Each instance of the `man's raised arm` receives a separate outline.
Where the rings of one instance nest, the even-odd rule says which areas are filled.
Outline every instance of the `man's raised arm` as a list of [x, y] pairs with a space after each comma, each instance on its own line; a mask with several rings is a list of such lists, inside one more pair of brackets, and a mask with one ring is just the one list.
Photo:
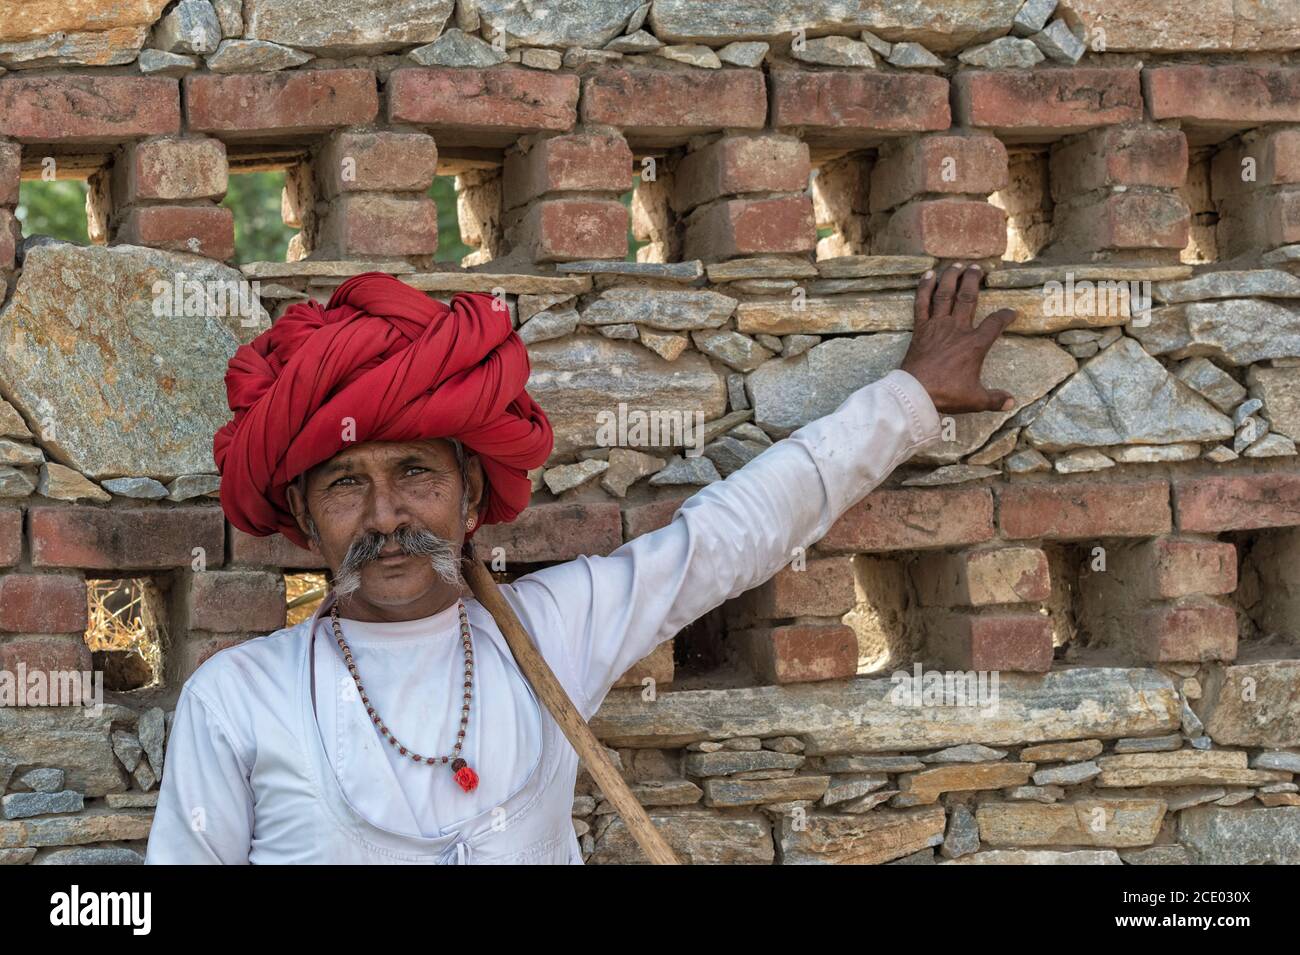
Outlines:
[[591, 717], [615, 680], [658, 645], [710, 610], [769, 579], [799, 552], [822, 538], [842, 513], [885, 479], [892, 470], [939, 434], [939, 413], [1010, 409], [1014, 400], [1007, 392], [986, 390], [978, 381], [984, 355], [1016, 313], [1000, 309], [975, 328], [972, 324], [981, 270], [952, 266], [937, 278], [928, 272], [917, 291], [914, 335], [901, 368], [849, 395], [834, 412], [810, 422], [768, 448], [724, 480], [710, 484], [685, 501], [667, 526], [629, 541], [607, 556], [582, 557], [523, 576], [503, 589], [585, 718]]

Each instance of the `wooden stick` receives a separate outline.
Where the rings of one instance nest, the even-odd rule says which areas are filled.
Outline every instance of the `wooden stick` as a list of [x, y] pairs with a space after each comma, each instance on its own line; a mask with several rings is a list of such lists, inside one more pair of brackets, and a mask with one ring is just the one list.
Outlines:
[[521, 670], [582, 760], [605, 796], [612, 803], [637, 843], [653, 864], [681, 864], [614, 765], [607, 752], [578, 712], [483, 563], [471, 555], [469, 546], [463, 561], [467, 581], [475, 596], [493, 617], [505, 638]]

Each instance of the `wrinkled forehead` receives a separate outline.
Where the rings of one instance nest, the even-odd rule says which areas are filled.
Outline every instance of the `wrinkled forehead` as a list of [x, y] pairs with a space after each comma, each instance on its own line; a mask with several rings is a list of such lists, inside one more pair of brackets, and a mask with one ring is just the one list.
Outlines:
[[454, 442], [447, 438], [432, 438], [410, 441], [373, 441], [361, 442], [351, 446], [300, 474], [295, 480], [301, 488], [310, 479], [325, 472], [367, 467], [385, 467], [411, 457], [418, 457], [424, 460], [432, 458], [456, 465], [457, 459], [457, 450]]

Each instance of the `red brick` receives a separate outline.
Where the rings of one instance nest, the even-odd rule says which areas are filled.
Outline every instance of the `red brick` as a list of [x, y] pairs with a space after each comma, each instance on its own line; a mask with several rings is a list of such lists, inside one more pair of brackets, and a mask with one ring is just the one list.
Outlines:
[[0, 644], [0, 672], [17, 674], [19, 665], [24, 666], [28, 674], [37, 671], [47, 674], [60, 671], [91, 671], [93, 667], [92, 655], [82, 636], [64, 635], [37, 635], [13, 638]]
[[629, 541], [644, 534], [668, 525], [682, 504], [689, 497], [675, 498], [657, 500], [649, 503], [629, 507], [623, 512], [624, 532], [624, 539]]
[[1133, 628], [1143, 662], [1153, 663], [1227, 661], [1235, 659], [1237, 651], [1237, 627], [1236, 614], [1232, 607], [1207, 601], [1178, 606], [1154, 608], [1141, 614], [1137, 626]]
[[1192, 539], [1160, 538], [1141, 545], [1127, 560], [1131, 563], [1133, 572], [1142, 581], [1145, 595], [1151, 599], [1169, 599], [1199, 594], [1220, 595], [1233, 592], [1237, 586], [1237, 551], [1232, 543]]
[[827, 534], [817, 545], [819, 551], [830, 554], [881, 551], [945, 548], [977, 543], [993, 538], [993, 501], [991, 491], [985, 488], [926, 490], [876, 490], [851, 507], [832, 525]]
[[23, 513], [18, 508], [0, 508], [0, 566], [9, 566], [18, 563], [21, 558], [23, 535]]
[[846, 556], [808, 560], [803, 570], [796, 570], [789, 566], [783, 568], [767, 581], [747, 593], [737, 600], [736, 610], [755, 618], [788, 618], [800, 616], [838, 616], [852, 609], [856, 601], [854, 577], [851, 559]]
[[555, 191], [601, 191], [624, 193], [632, 187], [633, 171], [633, 156], [625, 140], [616, 134], [577, 134], [550, 138], [536, 143], [527, 152], [511, 151], [507, 154], [503, 171], [504, 196], [505, 208], [514, 208], [538, 196]]
[[0, 135], [31, 143], [115, 143], [141, 137], [179, 132], [181, 120], [179, 87], [175, 79], [155, 77], [82, 75], [38, 75], [0, 77]]
[[1171, 527], [1168, 484], [1164, 480], [1108, 484], [1072, 483], [1051, 485], [1029, 484], [1004, 488], [999, 494], [999, 524], [1003, 536], [1009, 539], [1037, 538], [1075, 540], [1114, 537], [1145, 537], [1167, 533]]
[[408, 196], [377, 193], [355, 193], [345, 195], [332, 202], [320, 232], [319, 247], [337, 256], [364, 255], [382, 256], [434, 254], [438, 247], [438, 220], [436, 202], [427, 196]]
[[545, 262], [605, 258], [624, 259], [627, 254], [628, 211], [619, 199], [540, 199], [527, 208], [514, 228], [506, 233], [517, 246], [526, 248], [534, 262]]
[[1275, 472], [1263, 474], [1215, 477], [1176, 482], [1174, 486], [1174, 502], [1179, 528], [1185, 531], [1214, 533], [1226, 530], [1295, 526], [1300, 524], [1300, 475]]
[[422, 133], [379, 132], [375, 133], [342, 132], [332, 136], [316, 161], [316, 172], [326, 198], [357, 191], [402, 192], [426, 192], [432, 185], [436, 172], [438, 156], [436, 143], [432, 137]]
[[127, 144], [115, 162], [113, 169], [113, 201], [119, 206], [142, 200], [174, 201], [179, 200], [218, 199], [226, 193], [228, 182], [228, 170], [225, 146], [218, 140], [207, 138], [162, 138]]
[[16, 205], [19, 198], [21, 163], [21, 147], [16, 143], [0, 141], [0, 205]]
[[494, 559], [493, 548], [502, 547], [502, 555], [508, 564], [563, 561], [583, 555], [608, 555], [622, 544], [620, 510], [618, 504], [612, 503], [553, 503], [533, 505], [525, 509], [514, 522], [485, 525], [473, 538], [478, 556], [489, 561]]
[[1218, 202], [1219, 219], [1216, 229], [1216, 238], [1221, 258], [1230, 258], [1272, 249], [1278, 246], [1300, 242], [1300, 191], [1264, 190], [1256, 194], [1243, 194]]
[[857, 673], [858, 650], [855, 632], [851, 627], [841, 624], [795, 624], [787, 626], [744, 631], [734, 636], [761, 681], [779, 684], [853, 678]]
[[275, 631], [285, 627], [286, 616], [285, 585], [283, 575], [270, 572], [209, 570], [191, 575], [188, 599], [188, 629], [221, 633]]
[[[1212, 194], [1218, 201], [1228, 196], [1257, 193], [1272, 186], [1300, 184], [1300, 128], [1286, 128], [1264, 131], [1247, 142], [1226, 146], [1215, 153], [1212, 160]], [[1247, 180], [1242, 178], [1248, 171], [1254, 178]]]
[[1190, 210], [1181, 197], [1171, 193], [1123, 193], [1099, 194], [1096, 199], [1077, 203], [1067, 203], [1056, 206], [1052, 235], [1062, 248], [1085, 251], [1161, 248], [1181, 250], [1189, 242]]
[[924, 555], [915, 565], [912, 574], [920, 604], [936, 606], [978, 606], [1046, 601], [1050, 595], [1050, 572], [1046, 554], [1040, 548], [1025, 546], [996, 546], [977, 548], [950, 553]]
[[987, 128], [1021, 137], [1043, 134], [1054, 135], [1083, 131], [1095, 127], [1142, 121], [1143, 106], [1138, 69], [1082, 68], [1020, 70], [977, 70], [960, 72], [953, 80], [959, 125]]
[[1058, 202], [1074, 197], [1079, 193], [1115, 186], [1147, 186], [1177, 189], [1185, 183], [1188, 167], [1188, 141], [1181, 130], [1157, 127], [1126, 126], [1105, 128], [1087, 133], [1053, 151], [1050, 162], [1051, 195]]
[[1143, 82], [1148, 105], [1153, 119], [1181, 119], [1188, 125], [1246, 129], [1263, 123], [1300, 122], [1300, 68], [1235, 65], [1210, 66], [1186, 64], [1148, 68], [1143, 71]]
[[683, 241], [683, 258], [711, 262], [742, 255], [807, 252], [815, 248], [816, 233], [811, 196], [806, 195], [772, 198], [723, 200], [697, 210], [686, 222]]
[[164, 656], [164, 681], [171, 685], [182, 685], [203, 663], [221, 651], [245, 642], [250, 637], [242, 634], [236, 635], [224, 634], [219, 636], [209, 635], [183, 636], [174, 642], [171, 652]]
[[674, 641], [670, 639], [661, 643], [648, 655], [633, 666], [614, 682], [611, 688], [643, 687], [643, 681], [650, 678], [656, 688], [665, 687], [672, 683], [675, 673], [673, 653]]
[[882, 234], [878, 237], [876, 251], [881, 254], [914, 254], [929, 255], [939, 258], [972, 259], [999, 257], [1005, 252], [1007, 238], [1006, 215], [1002, 209], [987, 202], [963, 199], [921, 199], [911, 201], [892, 214]]
[[128, 209], [116, 234], [117, 242], [201, 255], [222, 261], [232, 258], [234, 254], [234, 219], [232, 210], [222, 206], [148, 206]]
[[226, 139], [284, 133], [322, 132], [338, 127], [372, 123], [378, 116], [378, 91], [375, 73], [361, 69], [324, 69], [292, 72], [221, 75], [209, 74], [187, 76], [184, 83], [188, 128], [193, 131], [222, 133]]
[[800, 128], [806, 141], [868, 144], [890, 134], [948, 129], [951, 124], [948, 81], [937, 76], [865, 71], [829, 71], [781, 70], [772, 74], [771, 126], [778, 128]]
[[388, 80], [388, 117], [391, 122], [416, 124], [444, 132], [436, 137], [440, 143], [469, 138], [477, 145], [510, 145], [523, 132], [567, 131], [575, 124], [579, 87], [577, 76], [526, 69], [406, 68], [393, 71]]
[[1008, 162], [1006, 149], [996, 137], [985, 135], [961, 135], [935, 134], [910, 138], [883, 146], [871, 173], [869, 193], [870, 211], [881, 211], [897, 207], [911, 198], [924, 193], [987, 194], [1006, 187], [1008, 179]]
[[0, 575], [0, 630], [6, 631], [44, 634], [75, 633], [84, 634], [88, 618], [86, 585], [83, 578], [58, 574], [10, 574]]
[[219, 506], [137, 507], [108, 508], [32, 506], [28, 513], [32, 566], [119, 570], [188, 567], [199, 557], [194, 552], [197, 547], [208, 568], [220, 566], [224, 560], [223, 517]]
[[723, 196], [757, 192], [805, 192], [811, 171], [808, 146], [794, 137], [769, 135], [765, 136], [727, 136], [686, 155], [678, 165], [673, 178], [672, 204], [679, 213], [684, 213], [703, 203]]
[[300, 547], [279, 533], [261, 537], [250, 535], [228, 524], [230, 547], [230, 564], [264, 566], [294, 570], [320, 570], [328, 568], [325, 560], [308, 549]]
[[581, 113], [583, 123], [617, 126], [629, 140], [644, 145], [684, 142], [688, 136], [720, 129], [762, 128], [766, 123], [767, 97], [763, 72], [756, 70], [680, 71], [599, 67], [584, 77]]
[[973, 614], [955, 614], [933, 621], [927, 629], [926, 654], [932, 667], [979, 671], [1048, 672], [1054, 655], [1050, 618], [1046, 614], [1030, 613]]

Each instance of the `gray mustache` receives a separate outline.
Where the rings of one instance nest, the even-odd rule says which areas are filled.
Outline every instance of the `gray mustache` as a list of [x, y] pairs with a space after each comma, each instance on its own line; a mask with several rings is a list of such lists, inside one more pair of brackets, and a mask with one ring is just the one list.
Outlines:
[[390, 535], [368, 532], [357, 538], [350, 546], [335, 576], [334, 587], [340, 597], [347, 597], [359, 588], [361, 581], [361, 571], [365, 564], [378, 558], [382, 551], [396, 547], [406, 555], [427, 557], [432, 567], [442, 580], [452, 586], [461, 585], [460, 554], [456, 544], [423, 528], [405, 525]]

